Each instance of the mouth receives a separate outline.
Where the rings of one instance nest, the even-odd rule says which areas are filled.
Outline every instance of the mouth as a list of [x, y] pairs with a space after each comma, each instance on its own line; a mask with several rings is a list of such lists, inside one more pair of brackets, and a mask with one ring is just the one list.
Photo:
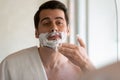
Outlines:
[[61, 39], [61, 34], [59, 33], [50, 33], [47, 38], [49, 40], [56, 40]]

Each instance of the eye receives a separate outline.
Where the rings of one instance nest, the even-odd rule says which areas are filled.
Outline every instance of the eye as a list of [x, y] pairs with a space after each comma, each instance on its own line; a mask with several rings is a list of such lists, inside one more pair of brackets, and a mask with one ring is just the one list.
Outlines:
[[44, 21], [42, 21], [42, 25], [45, 26], [50, 26], [51, 24], [51, 22], [46, 20]]
[[63, 26], [63, 21], [58, 21], [55, 23], [59, 26]]

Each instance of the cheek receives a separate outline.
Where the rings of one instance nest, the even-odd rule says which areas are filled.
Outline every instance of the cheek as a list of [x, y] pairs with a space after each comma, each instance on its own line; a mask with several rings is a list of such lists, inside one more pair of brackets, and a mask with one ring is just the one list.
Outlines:
[[66, 27], [64, 26], [58, 26], [57, 29], [58, 27], [58, 31], [66, 31]]
[[50, 29], [46, 28], [39, 27], [38, 30], [39, 33], [44, 33], [50, 31], [48, 30]]
[[68, 32], [68, 29], [65, 27], [59, 29], [61, 30], [59, 31], [64, 32]]

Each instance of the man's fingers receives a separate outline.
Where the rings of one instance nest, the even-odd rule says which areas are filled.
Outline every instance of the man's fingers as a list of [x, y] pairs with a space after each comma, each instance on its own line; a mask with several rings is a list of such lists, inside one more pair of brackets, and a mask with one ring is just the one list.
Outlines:
[[69, 48], [71, 49], [75, 49], [79, 46], [73, 44], [63, 43], [62, 43], [61, 47]]
[[75, 53], [73, 51], [75, 50], [65, 47], [59, 47], [59, 50], [62, 54], [67, 55]]
[[86, 46], [82, 39], [78, 36], [77, 35], [77, 40], [79, 43], [81, 47], [86, 48]]

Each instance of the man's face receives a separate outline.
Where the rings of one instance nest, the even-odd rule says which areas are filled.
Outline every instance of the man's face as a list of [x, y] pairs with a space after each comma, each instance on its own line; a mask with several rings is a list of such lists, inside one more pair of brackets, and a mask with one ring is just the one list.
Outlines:
[[[54, 30], [58, 32], [63, 32], [68, 33], [69, 32], [65, 17], [64, 12], [62, 10], [58, 9], [45, 9], [47, 10], [42, 10], [39, 16], [40, 18], [39, 24], [38, 27], [39, 28], [35, 31], [39, 34], [44, 33], [48, 32], [49, 33], [53, 31], [51, 30]], [[52, 38], [54, 37], [49, 38], [49, 41], [51, 39], [58, 38], [57, 35], [56, 37]]]
[[58, 9], [45, 9], [47, 10], [42, 10], [39, 16], [40, 17], [39, 26], [38, 24], [38, 29], [36, 31], [36, 37], [39, 38], [40, 42], [40, 45], [43, 46], [44, 46], [55, 49], [56, 51], [57, 49], [57, 47], [63, 42], [64, 42], [67, 36], [68, 32], [69, 32], [68, 27], [66, 23], [65, 16], [63, 11]]

